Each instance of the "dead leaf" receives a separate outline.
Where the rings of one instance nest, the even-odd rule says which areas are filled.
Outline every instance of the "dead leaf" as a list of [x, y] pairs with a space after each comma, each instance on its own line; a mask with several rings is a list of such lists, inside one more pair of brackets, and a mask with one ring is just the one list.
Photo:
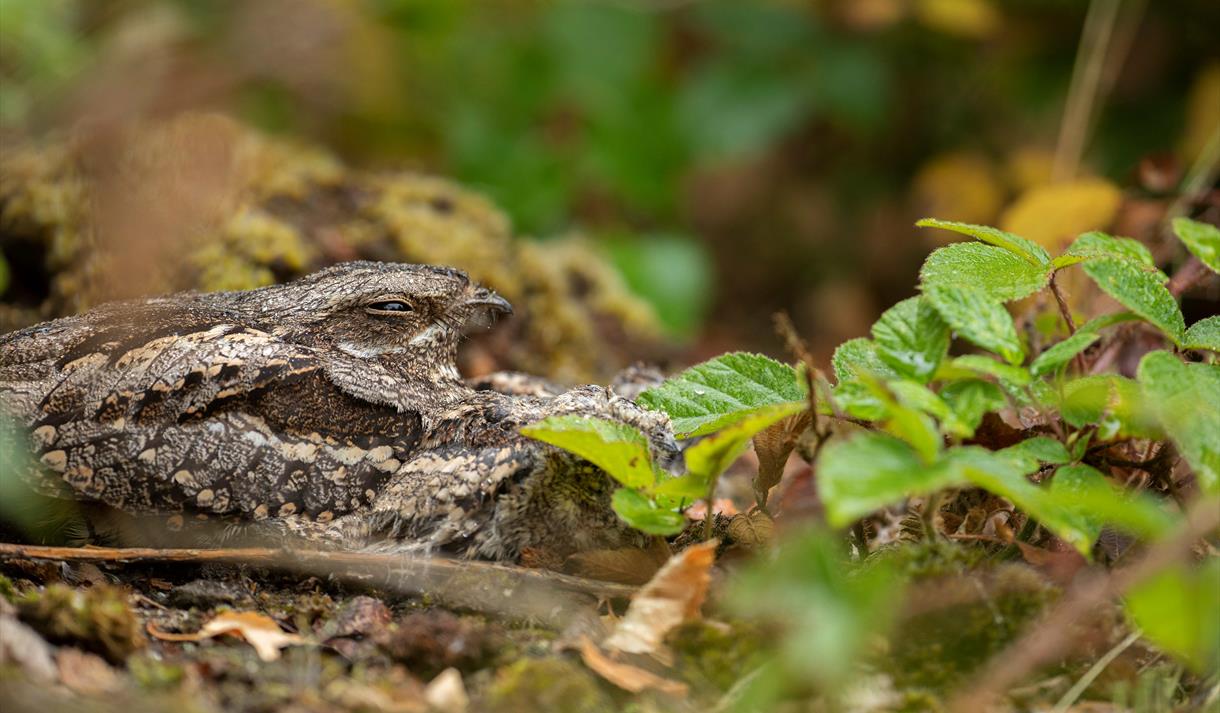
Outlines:
[[[727, 498], [719, 498], [714, 501], [713, 508], [713, 513], [730, 517], [737, 514], [738, 510], [732, 500]], [[689, 520], [696, 521], [702, 521], [706, 517], [707, 511], [707, 504], [705, 500], [699, 500], [689, 507], [684, 513]]]
[[435, 677], [427, 686], [424, 692], [424, 698], [433, 709], [450, 713], [460, 713], [469, 707], [469, 699], [460, 672], [454, 668], [448, 668]]
[[754, 486], [757, 503], [761, 508], [766, 506], [769, 491], [782, 480], [786, 464], [799, 436], [810, 425], [810, 417], [808, 411], [783, 419], [754, 436], [753, 443], [758, 462], [758, 473], [754, 481]]
[[684, 697], [688, 692], [688, 686], [684, 683], [665, 678], [631, 664], [614, 660], [605, 654], [587, 636], [580, 639], [580, 651], [583, 662], [592, 670], [609, 682], [631, 693], [638, 693], [645, 690], [654, 690], [670, 695]]
[[663, 538], [654, 538], [649, 549], [633, 548], [594, 550], [577, 553], [568, 557], [562, 570], [569, 574], [606, 581], [632, 585], [644, 585], [666, 563], [671, 553], [668, 545]]
[[60, 681], [72, 691], [85, 695], [96, 695], [113, 692], [121, 688], [122, 684], [115, 670], [100, 657], [72, 647], [60, 648], [56, 655], [56, 661]]
[[669, 631], [684, 621], [698, 616], [710, 582], [710, 569], [714, 561], [718, 541], [713, 540], [690, 547], [672, 557], [633, 599], [626, 613], [613, 632], [602, 644], [608, 650], [642, 654], [655, 654], [662, 650], [662, 641]]
[[755, 509], [748, 512], [735, 515], [730, 521], [728, 527], [728, 537], [734, 543], [749, 548], [761, 547], [770, 544], [774, 537], [774, 521], [766, 512], [760, 509]]
[[285, 633], [274, 620], [258, 612], [235, 612], [229, 611], [219, 614], [207, 623], [200, 631], [193, 634], [180, 634], [162, 631], [156, 628], [151, 621], [146, 626], [148, 633], [155, 638], [167, 641], [198, 641], [226, 634], [239, 636], [252, 646], [262, 661], [273, 661], [280, 657], [280, 649], [290, 645], [299, 645], [307, 642], [298, 635]]
[[1059, 551], [1042, 549], [1018, 540], [1014, 542], [1021, 551], [1022, 556], [1025, 561], [1040, 571], [1049, 579], [1058, 584], [1069, 584], [1075, 576], [1087, 563], [1084, 557], [1077, 551], [1069, 548]]
[[318, 638], [323, 641], [356, 635], [369, 636], [388, 627], [392, 620], [391, 612], [381, 600], [362, 595], [353, 598], [330, 620], [318, 631]]

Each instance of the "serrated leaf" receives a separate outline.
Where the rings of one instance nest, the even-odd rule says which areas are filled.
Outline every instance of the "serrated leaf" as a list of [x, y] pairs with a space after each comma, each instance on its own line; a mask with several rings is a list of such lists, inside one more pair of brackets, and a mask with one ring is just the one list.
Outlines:
[[1184, 217], [1180, 217], [1173, 220], [1174, 232], [1194, 255], [1214, 272], [1220, 273], [1220, 229], [1213, 225], [1196, 221]]
[[817, 465], [817, 484], [820, 497], [826, 508], [827, 520], [832, 526], [842, 527], [865, 515], [910, 496], [926, 494], [959, 484], [962, 480], [956, 472], [939, 464], [925, 465], [909, 445], [893, 437], [875, 433], [863, 433], [846, 440], [834, 441], [824, 448]]
[[978, 243], [956, 243], [936, 250], [925, 260], [920, 272], [921, 284], [926, 292], [928, 287], [936, 286], [969, 288], [981, 292], [996, 302], [1006, 302], [1026, 297], [1044, 288], [1049, 280], [1050, 271], [1004, 249]]
[[1118, 312], [1097, 317], [1090, 320], [1084, 324], [1077, 328], [1077, 332], [1082, 332], [1097, 333], [1109, 327], [1119, 324], [1140, 319], [1139, 315], [1129, 312]]
[[651, 489], [655, 481], [655, 473], [646, 437], [637, 430], [622, 423], [591, 417], [570, 415], [550, 417], [520, 429], [524, 435], [569, 451], [600, 467], [616, 480], [629, 488]]
[[1166, 432], [1192, 467], [1203, 489], [1210, 492], [1220, 492], [1220, 366], [1205, 364], [1184, 364], [1168, 352], [1155, 351], [1145, 355], [1138, 368], [1138, 379], [1147, 397], [1149, 406]]
[[1092, 526], [1076, 513], [1061, 506], [1046, 490], [1031, 483], [1026, 477], [1027, 469], [1016, 459], [982, 449], [970, 447], [955, 449], [948, 454], [965, 477], [976, 485], [1008, 499], [1056, 535], [1085, 555], [1089, 554], [1097, 535]]
[[1165, 286], [1168, 278], [1157, 269], [1141, 265], [1131, 260], [1119, 258], [1102, 258], [1084, 262], [1084, 270], [1101, 289], [1127, 308], [1160, 329], [1176, 344], [1181, 344], [1185, 329], [1184, 319], [1175, 299]]
[[1153, 498], [1142, 492], [1125, 492], [1111, 484], [1101, 472], [1087, 465], [1072, 465], [1058, 468], [1049, 489], [1049, 497], [1055, 504], [1067, 511], [1073, 511], [1095, 529], [1094, 542], [1104, 526], [1109, 525], [1138, 536], [1150, 539], [1161, 537], [1173, 528], [1174, 520]]
[[884, 417], [887, 411], [886, 406], [874, 393], [859, 380], [852, 380], [840, 383], [834, 388], [833, 396], [837, 404], [842, 411], [851, 417], [866, 421], [875, 421]]
[[742, 452], [754, 435], [785, 418], [800, 412], [806, 408], [807, 404], [803, 400], [766, 406], [753, 410], [734, 423], [708, 436], [686, 449], [684, 456], [688, 474], [700, 479], [708, 485], [731, 465]]
[[915, 224], [920, 227], [935, 227], [974, 237], [984, 242], [1004, 249], [1021, 257], [1032, 264], [1045, 267], [1050, 261], [1049, 255], [1043, 247], [1032, 241], [1008, 232], [991, 227], [933, 219], [922, 219]]
[[641, 394], [637, 401], [649, 408], [661, 410], [671, 416], [675, 437], [688, 438], [713, 432], [743, 418], [758, 407], [803, 400], [805, 395], [798, 382], [795, 368], [761, 355], [740, 352], [726, 354], [690, 368]]
[[969, 287], [935, 286], [924, 286], [924, 292], [940, 314], [958, 335], [979, 346], [998, 354], [1011, 364], [1018, 365], [1024, 360], [1025, 353], [1012, 318], [1004, 306], [980, 291]]
[[1042, 463], [1057, 464], [1064, 464], [1070, 462], [1071, 457], [1064, 445], [1058, 441], [1044, 436], [1036, 436], [1000, 450], [997, 453], [1014, 461], [1023, 470], [1027, 472], [1036, 471]]
[[1030, 372], [1036, 377], [1056, 371], [1090, 346], [1100, 338], [1100, 334], [1093, 332], [1077, 331], [1076, 333], [1053, 345], [1038, 356], [1030, 366]]
[[928, 382], [947, 353], [950, 339], [950, 329], [935, 309], [924, 297], [913, 297], [898, 303], [885, 312], [871, 328], [878, 357], [900, 374], [924, 383]]
[[1220, 316], [1214, 316], [1200, 320], [1194, 324], [1186, 331], [1183, 342], [1183, 346], [1188, 349], [1207, 350], [1220, 353]]
[[1059, 268], [1093, 259], [1110, 258], [1120, 258], [1127, 259], [1148, 267], [1155, 267], [1155, 262], [1148, 248], [1138, 241], [1130, 238], [1115, 237], [1099, 231], [1092, 231], [1079, 236], [1063, 255], [1053, 261], [1054, 267]]
[[984, 414], [1002, 409], [1006, 402], [1003, 394], [999, 387], [992, 383], [976, 379], [966, 379], [948, 384], [942, 388], [939, 395], [948, 404], [954, 415], [954, 420], [946, 425], [954, 434], [964, 438], [972, 436], [980, 424]]
[[883, 362], [878, 355], [876, 343], [866, 338], [853, 338], [839, 345], [832, 357], [832, 366], [837, 382], [842, 383], [856, 380], [862, 373], [875, 375], [882, 378], [891, 378], [900, 376], [895, 370]]
[[626, 488], [618, 488], [612, 496], [612, 507], [623, 520], [634, 528], [649, 534], [665, 536], [676, 534], [685, 527], [686, 520], [683, 514], [670, 509], [661, 507], [640, 492]]
[[1154, 417], [1138, 385], [1133, 380], [1115, 375], [1093, 375], [1075, 379], [1064, 383], [1059, 393], [1059, 409], [1064, 420], [1071, 425], [1080, 428], [1092, 425], [1097, 427], [1097, 436], [1100, 441], [1121, 437], [1140, 437], [1157, 438], [1161, 436]]
[[1212, 557], [1196, 567], [1178, 563], [1132, 588], [1125, 598], [1126, 611], [1134, 626], [1150, 641], [1181, 659], [1199, 673], [1211, 670], [1220, 662], [1220, 608], [1215, 603], [1220, 600], [1220, 559]]
[[989, 357], [978, 355], [964, 355], [951, 360], [950, 365], [953, 369], [962, 370], [975, 374], [982, 374], [992, 376], [1004, 383], [1016, 387], [1028, 386], [1032, 381], [1032, 377], [1028, 370], [1022, 367], [999, 362]]

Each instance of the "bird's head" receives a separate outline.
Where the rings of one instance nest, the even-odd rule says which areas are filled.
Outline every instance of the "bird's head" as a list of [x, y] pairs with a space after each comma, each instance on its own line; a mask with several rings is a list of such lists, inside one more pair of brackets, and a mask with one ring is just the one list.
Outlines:
[[259, 310], [263, 319], [270, 319], [276, 332], [297, 343], [331, 346], [355, 358], [397, 361], [425, 359], [455, 374], [456, 347], [465, 329], [496, 314], [512, 314], [511, 305], [493, 291], [472, 283], [464, 272], [452, 268], [397, 263], [351, 262], [330, 267], [291, 283], [248, 293], [249, 307]]

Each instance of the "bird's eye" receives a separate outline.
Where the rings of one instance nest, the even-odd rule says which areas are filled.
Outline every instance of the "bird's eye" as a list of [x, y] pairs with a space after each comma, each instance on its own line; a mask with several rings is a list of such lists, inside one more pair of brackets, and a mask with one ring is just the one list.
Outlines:
[[377, 314], [394, 313], [408, 313], [413, 311], [414, 307], [410, 304], [401, 300], [383, 300], [366, 304], [366, 311]]

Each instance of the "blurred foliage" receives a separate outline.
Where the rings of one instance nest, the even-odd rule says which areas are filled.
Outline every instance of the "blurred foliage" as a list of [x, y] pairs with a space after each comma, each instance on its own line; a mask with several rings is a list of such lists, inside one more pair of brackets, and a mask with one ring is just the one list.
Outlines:
[[[1116, 227], [1118, 186], [1133, 184], [1155, 197], [1175, 188], [1185, 166], [1200, 154], [1220, 119], [1220, 53], [1206, 28], [1220, 25], [1220, 8], [1208, 0], [1148, 3], [1115, 32], [1130, 39], [1128, 52], [1105, 67], [1113, 86], [1100, 97], [1076, 191], [1048, 187], [1055, 140], [1087, 3], [1019, 0], [784, 0], [675, 2], [383, 0], [268, 0], [212, 2], [193, 0], [0, 0], [0, 134], [7, 138], [80, 122], [137, 119], [201, 107], [224, 108], [266, 130], [318, 138], [361, 163], [414, 165], [445, 173], [487, 194], [512, 217], [519, 231], [544, 236], [578, 228], [607, 243], [632, 287], [655, 303], [674, 336], [704, 336], [703, 356], [725, 341], [779, 347], [756, 313], [789, 308], [822, 357], [902, 296], [928, 243], [909, 226], [920, 214], [1002, 225], [1048, 243], [1079, 233], [1078, 208], [1088, 214], [1090, 227]], [[1163, 157], [1160, 185], [1133, 171], [1149, 153]], [[856, 290], [822, 289], [846, 271], [864, 278]]]

